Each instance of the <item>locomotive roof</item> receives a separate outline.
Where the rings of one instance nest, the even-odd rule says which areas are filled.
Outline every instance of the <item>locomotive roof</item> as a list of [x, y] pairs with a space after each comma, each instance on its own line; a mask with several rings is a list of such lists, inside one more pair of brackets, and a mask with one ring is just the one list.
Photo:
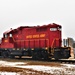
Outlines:
[[24, 28], [32, 28], [28, 26], [21, 26], [15, 29], [9, 28], [11, 29], [3, 33], [4, 34], [8, 34], [16, 31], [21, 30]]
[[58, 28], [57, 27], [61, 28], [61, 26], [57, 24], [53, 23], [51, 24], [40, 26], [35, 27], [37, 28], [41, 27], [40, 28], [46, 27], [50, 27], [50, 28], [54, 27]]
[[61, 26], [57, 24], [53, 23], [51, 24], [41, 26], [37, 25], [39, 26], [21, 26], [15, 29], [12, 29], [12, 28], [9, 30], [5, 32], [4, 33], [4, 34], [8, 34], [16, 31], [21, 30], [24, 28], [30, 29], [33, 28], [39, 28], [48, 27], [52, 27], [50, 28], [54, 27], [58, 28], [57, 27], [61, 28]]

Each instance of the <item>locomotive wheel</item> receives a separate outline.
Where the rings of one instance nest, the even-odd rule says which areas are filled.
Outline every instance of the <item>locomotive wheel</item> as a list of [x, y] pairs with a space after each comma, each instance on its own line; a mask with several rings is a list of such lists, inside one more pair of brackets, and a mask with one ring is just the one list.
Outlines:
[[42, 51], [42, 59], [43, 57], [46, 61], [48, 59], [48, 55], [47, 51]]
[[10, 55], [10, 56], [8, 57], [12, 59], [16, 57], [12, 55]]
[[32, 58], [36, 60], [42, 59], [41, 58], [41, 56], [39, 52], [35, 51], [36, 52], [32, 52]]
[[8, 58], [9, 57], [8, 52], [5, 51], [0, 55], [4, 58]]
[[41, 59], [40, 53], [38, 52], [36, 52], [36, 59], [39, 59], [37, 60]]
[[19, 58], [20, 60], [22, 56], [19, 56]]

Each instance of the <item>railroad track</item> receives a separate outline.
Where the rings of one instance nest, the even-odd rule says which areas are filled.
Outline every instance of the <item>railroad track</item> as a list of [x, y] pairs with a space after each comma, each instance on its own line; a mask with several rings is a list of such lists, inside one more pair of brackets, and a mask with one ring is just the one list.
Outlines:
[[[42, 59], [36, 60], [31, 58], [11, 58], [13, 59], [20, 60], [20, 61], [23, 60], [32, 61], [36, 61], [49, 62], [55, 62], [68, 64], [75, 64], [75, 59], [71, 60], [73, 59], [69, 60], [71, 59], [63, 59], [57, 60], [51, 59], [53, 60], [49, 59], [46, 60]], [[0, 57], [0, 58], [4, 60], [5, 59], [5, 60], [8, 59], [12, 59], [10, 58], [5, 58]]]
[[50, 62], [55, 62], [68, 64], [75, 64], [75, 59], [71, 60], [73, 59], [69, 60], [71, 59], [65, 59], [55, 60], [47, 59], [49, 60], [39, 59], [40, 60], [35, 60], [31, 58], [20, 58], [22, 59], [18, 58], [14, 58], [17, 59], [24, 60], [37, 61]]

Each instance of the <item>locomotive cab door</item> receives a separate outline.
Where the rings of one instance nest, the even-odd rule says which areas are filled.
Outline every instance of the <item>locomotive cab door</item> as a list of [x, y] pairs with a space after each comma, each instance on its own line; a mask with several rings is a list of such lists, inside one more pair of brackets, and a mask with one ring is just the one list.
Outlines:
[[49, 39], [50, 39], [49, 43], [50, 41], [50, 47], [52, 48], [57, 47], [61, 47], [61, 28], [60, 30], [57, 26], [57, 28], [50, 28]]

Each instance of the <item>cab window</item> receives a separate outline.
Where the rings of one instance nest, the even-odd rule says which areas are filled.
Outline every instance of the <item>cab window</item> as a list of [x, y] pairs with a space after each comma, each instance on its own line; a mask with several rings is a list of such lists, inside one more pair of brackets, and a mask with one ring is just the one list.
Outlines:
[[7, 38], [8, 37], [7, 34], [4, 34], [4, 38]]
[[50, 31], [57, 31], [57, 28], [50, 28]]
[[12, 37], [12, 34], [9, 34], [9, 37]]

